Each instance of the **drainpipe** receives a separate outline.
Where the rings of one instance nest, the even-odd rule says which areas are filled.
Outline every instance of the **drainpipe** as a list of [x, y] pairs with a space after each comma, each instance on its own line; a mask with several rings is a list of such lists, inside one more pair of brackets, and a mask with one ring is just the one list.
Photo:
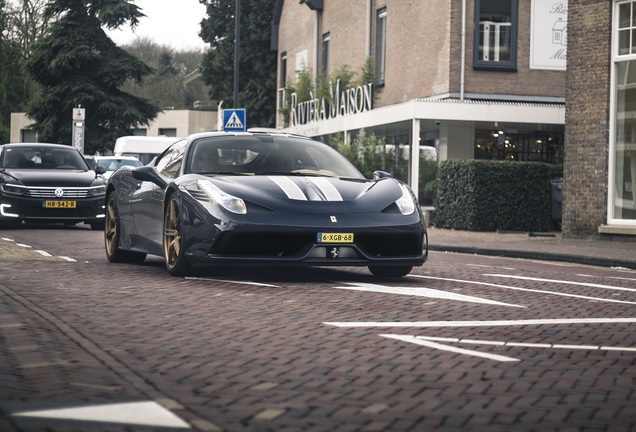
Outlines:
[[461, 37], [461, 67], [460, 88], [460, 100], [463, 101], [464, 99], [465, 73], [465, 66], [466, 46], [465, 48], [466, 40], [466, 0], [462, 0], [462, 14]]

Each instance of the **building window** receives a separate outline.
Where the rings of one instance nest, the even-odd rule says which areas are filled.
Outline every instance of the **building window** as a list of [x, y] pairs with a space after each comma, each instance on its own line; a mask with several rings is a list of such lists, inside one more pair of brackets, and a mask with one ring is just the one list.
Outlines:
[[284, 88], [286, 85], [287, 77], [286, 72], [287, 74], [287, 53], [283, 52], [280, 57], [280, 73], [279, 88]]
[[377, 85], [384, 85], [385, 81], [386, 63], [386, 28], [387, 12], [386, 8], [382, 8], [377, 11], [376, 20], [376, 32], [375, 55], [375, 76]]
[[618, 5], [617, 43], [618, 52], [617, 55], [625, 55], [636, 54], [636, 21], [633, 16], [636, 12], [634, 2], [626, 2]]
[[325, 75], [329, 73], [329, 53], [330, 33], [325, 33], [322, 38], [321, 67], [321, 72]]
[[610, 140], [610, 161], [608, 183], [608, 223], [632, 224], [636, 225], [636, 202], [635, 198], [636, 186], [636, 34], [636, 1], [615, 2], [615, 10], [613, 32], [616, 50], [613, 54], [613, 97], [612, 118], [613, 131]]
[[158, 131], [160, 136], [172, 137], [176, 137], [177, 135], [177, 129], [175, 128], [159, 128]]
[[21, 135], [21, 142], [29, 143], [33, 143], [37, 142], [37, 138], [36, 131], [31, 129], [21, 129], [20, 133]]
[[475, 0], [474, 49], [474, 69], [508, 70], [516, 71], [517, 31], [518, 24], [517, 19], [517, 0]]

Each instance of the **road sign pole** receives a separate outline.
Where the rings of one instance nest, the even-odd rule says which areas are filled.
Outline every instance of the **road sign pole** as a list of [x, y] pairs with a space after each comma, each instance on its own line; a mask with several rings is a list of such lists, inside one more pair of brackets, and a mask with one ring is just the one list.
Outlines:
[[85, 110], [80, 104], [77, 108], [73, 108], [72, 119], [72, 145], [84, 155], [85, 117]]

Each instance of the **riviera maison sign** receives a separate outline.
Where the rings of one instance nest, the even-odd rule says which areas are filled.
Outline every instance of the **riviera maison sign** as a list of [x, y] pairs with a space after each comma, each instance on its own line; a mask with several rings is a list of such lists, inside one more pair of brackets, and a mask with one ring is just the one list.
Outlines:
[[340, 80], [337, 80], [335, 90], [332, 83], [330, 83], [330, 98], [315, 98], [313, 92], [310, 93], [311, 100], [298, 102], [297, 93], [292, 93], [291, 98], [291, 126], [303, 125], [312, 122], [321, 121], [341, 116], [359, 113], [373, 109], [373, 83], [368, 83], [357, 87], [341, 90]]

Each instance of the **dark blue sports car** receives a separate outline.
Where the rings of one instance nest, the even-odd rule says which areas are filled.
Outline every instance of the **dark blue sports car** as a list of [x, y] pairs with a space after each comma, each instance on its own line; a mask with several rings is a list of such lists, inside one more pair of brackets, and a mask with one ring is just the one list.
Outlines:
[[192, 135], [176, 142], [150, 164], [142, 167], [123, 167], [113, 174], [107, 186], [105, 232], [105, 248], [108, 259], [113, 262], [142, 262], [148, 254], [163, 256], [168, 270], [174, 275], [187, 275], [197, 267], [274, 265], [335, 266], [367, 266], [375, 276], [400, 277], [427, 261], [428, 249], [426, 227], [420, 207], [408, 185], [380, 171], [373, 180], [367, 179], [342, 155], [326, 144], [304, 137], [279, 133], [251, 132], [239, 133], [212, 132]]

